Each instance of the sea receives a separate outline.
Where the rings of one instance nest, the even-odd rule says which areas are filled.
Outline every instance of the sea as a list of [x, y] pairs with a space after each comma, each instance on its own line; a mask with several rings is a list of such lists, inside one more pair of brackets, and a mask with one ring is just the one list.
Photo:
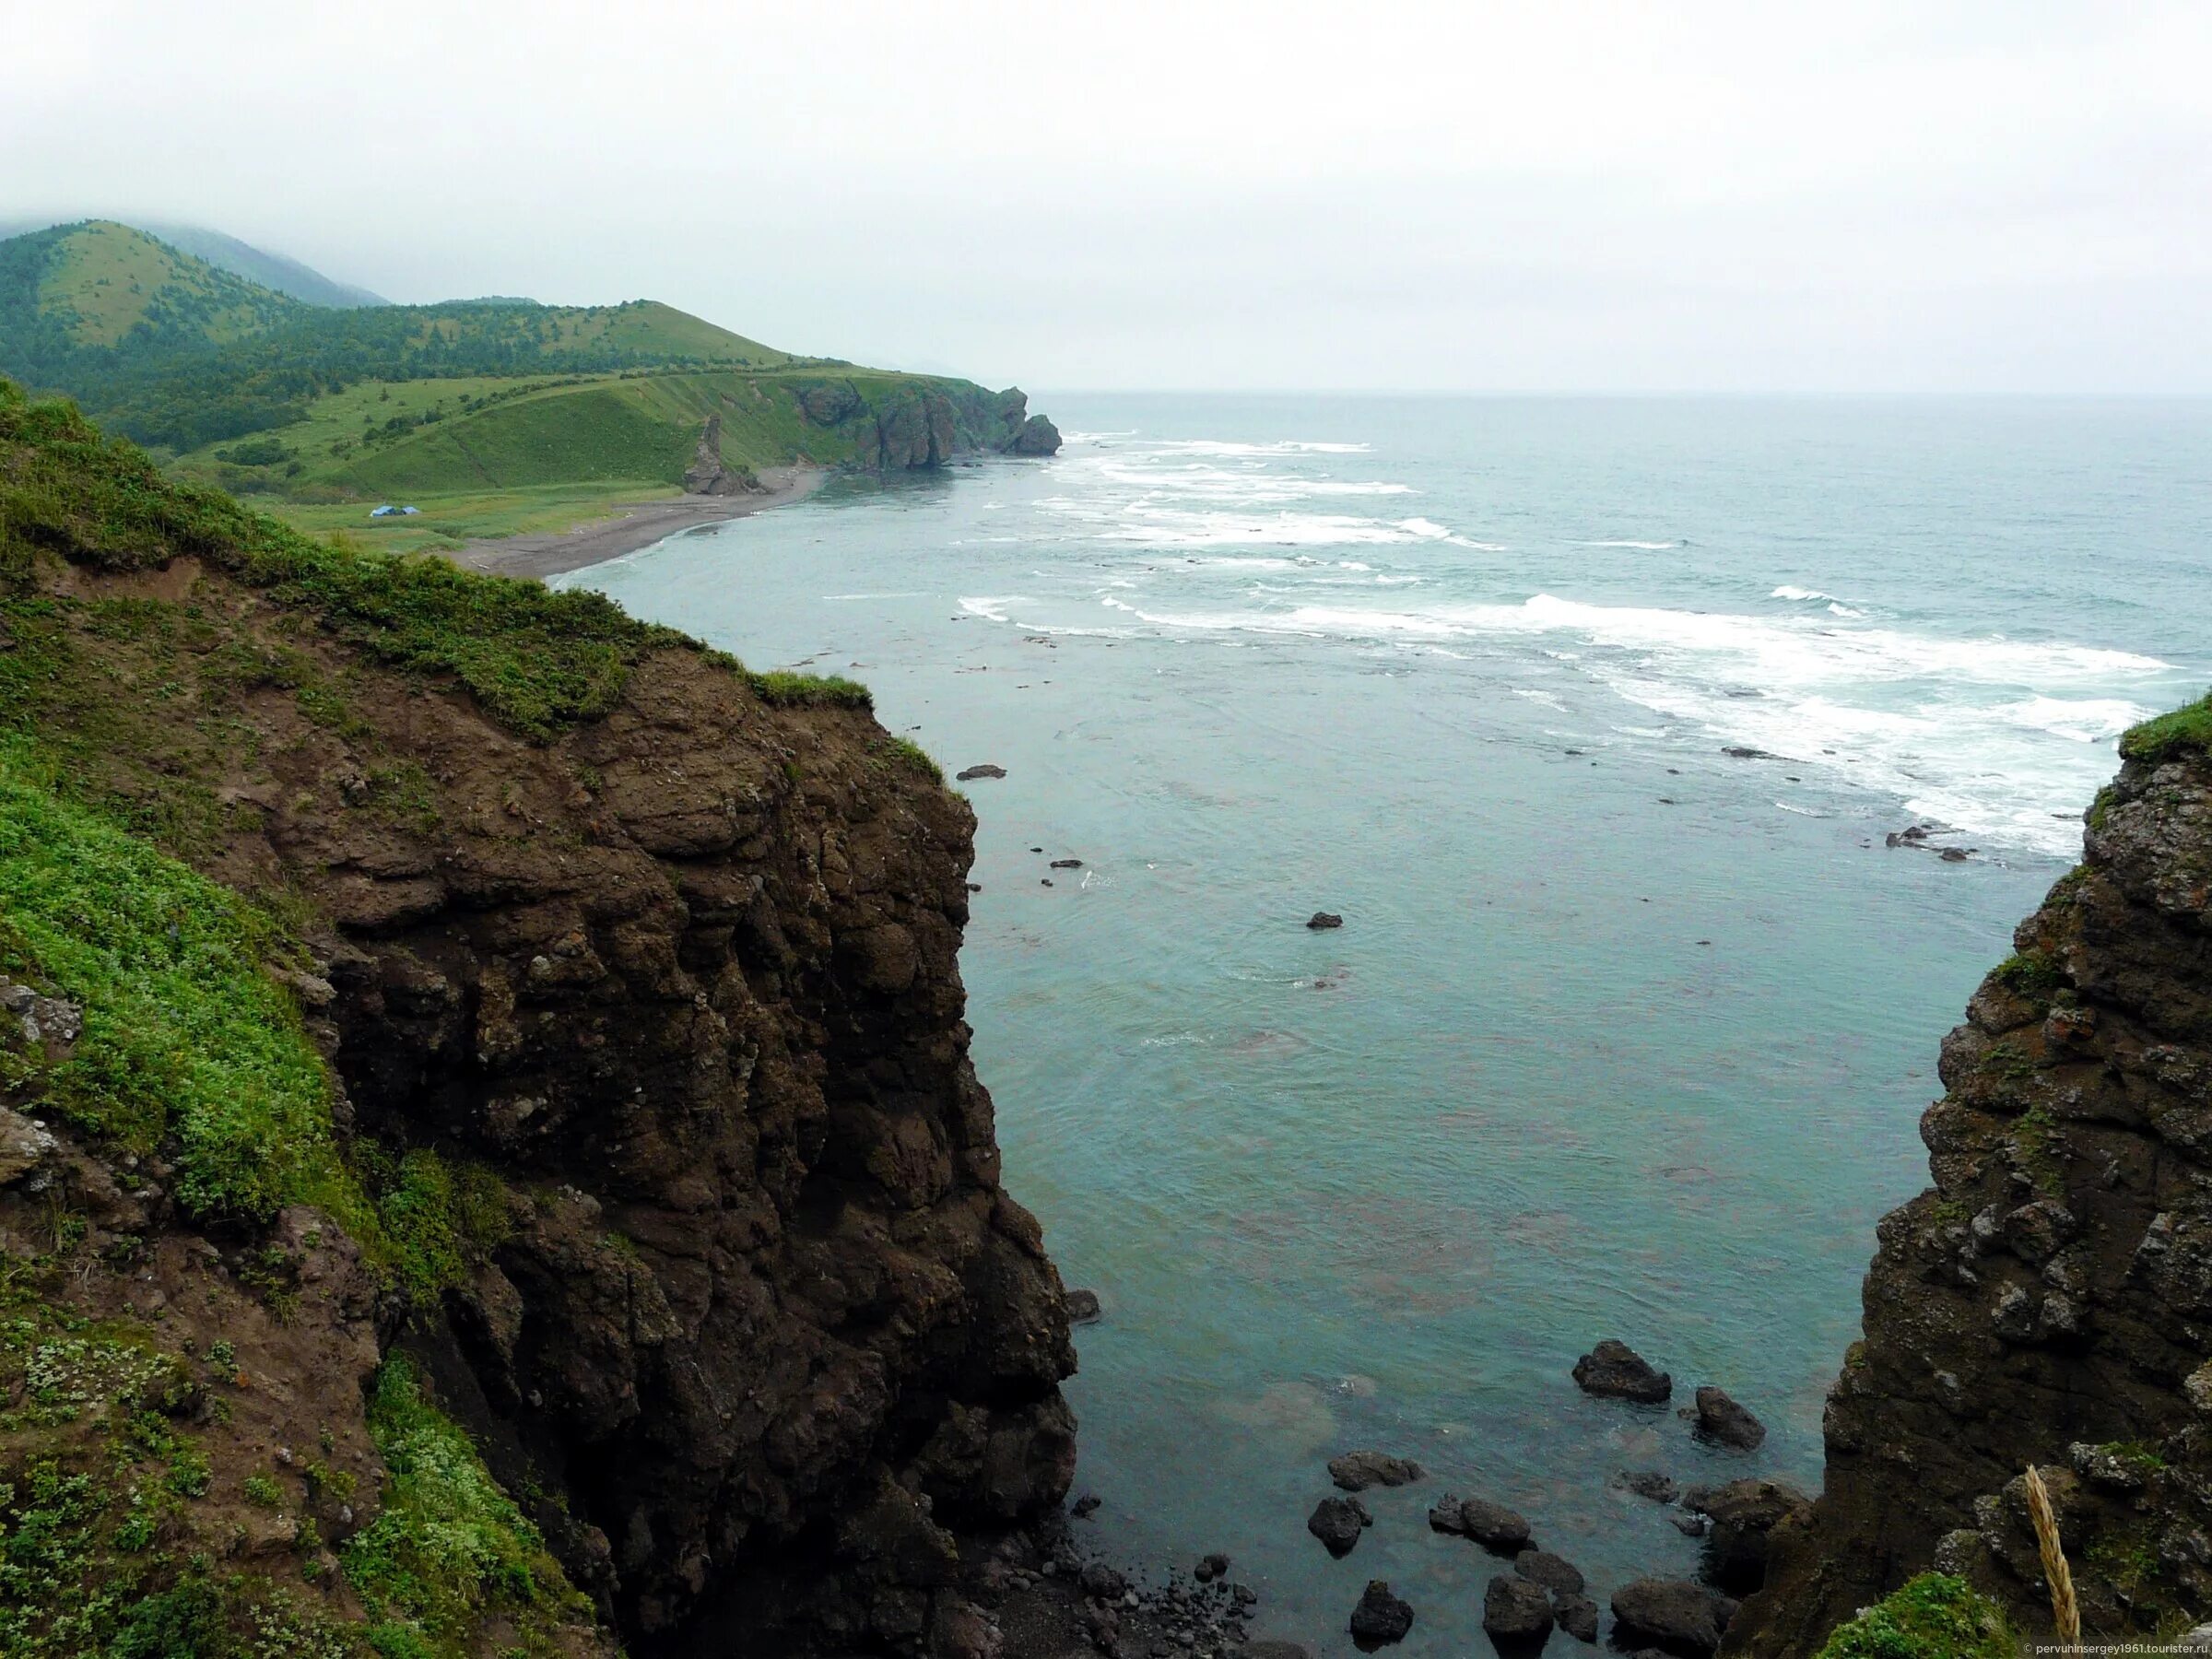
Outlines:
[[[994, 1096], [1008, 1187], [1038, 1215], [1066, 1282], [1098, 1292], [1104, 1318], [1078, 1331], [1079, 1491], [1101, 1500], [1075, 1535], [1156, 1579], [1218, 1550], [1261, 1596], [1254, 1629], [1348, 1654], [1347, 1614], [1376, 1577], [1415, 1607], [1406, 1655], [1480, 1653], [1483, 1586], [1505, 1563], [1425, 1524], [1444, 1493], [1510, 1504], [1605, 1597], [1630, 1578], [1694, 1572], [1700, 1546], [1616, 1475], [1657, 1468], [1689, 1485], [1760, 1475], [1818, 1489], [1822, 1400], [1853, 1339], [1877, 1218], [1927, 1184], [1918, 1116], [1937, 1093], [1937, 1045], [2020, 920], [2080, 854], [2083, 811], [2115, 769], [2117, 735], [2212, 681], [2212, 402], [1066, 394], [1038, 397], [1067, 439], [1052, 461], [985, 460], [890, 484], [840, 478], [806, 503], [699, 530], [564, 578], [767, 666], [863, 679], [883, 722], [955, 772], [988, 762], [1006, 776], [959, 783], [979, 818], [964, 971], [977, 1068]], [[1569, 1371], [1606, 1336], [1625, 1339], [1690, 1391], [1720, 1385], [1769, 1426], [1754, 1453], [1702, 1446], [1676, 1410], [1584, 1398]], [[1341, 1561], [1306, 1532], [1333, 1453], [1367, 1447], [1418, 1459], [1424, 1481], [1364, 1495], [1375, 1522]]]

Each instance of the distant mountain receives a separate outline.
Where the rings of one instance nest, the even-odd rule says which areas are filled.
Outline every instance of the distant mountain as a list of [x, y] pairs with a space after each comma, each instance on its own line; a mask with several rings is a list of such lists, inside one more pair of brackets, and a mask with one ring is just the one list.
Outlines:
[[[310, 305], [333, 309], [347, 309], [388, 304], [386, 300], [364, 288], [338, 282], [288, 256], [265, 251], [228, 235], [201, 228], [148, 222], [133, 227], [226, 272]], [[54, 227], [65, 221], [52, 219], [0, 220], [0, 240]]]
[[222, 233], [197, 228], [148, 226], [147, 230], [172, 245], [226, 271], [311, 305], [331, 309], [350, 309], [384, 305], [390, 302], [367, 289], [334, 280], [291, 258], [262, 250]]

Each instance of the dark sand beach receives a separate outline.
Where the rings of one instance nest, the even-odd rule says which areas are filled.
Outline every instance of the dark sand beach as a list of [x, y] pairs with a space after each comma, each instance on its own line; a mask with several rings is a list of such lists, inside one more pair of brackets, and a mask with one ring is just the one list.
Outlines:
[[497, 574], [538, 579], [588, 566], [635, 550], [688, 527], [742, 517], [804, 499], [815, 491], [829, 475], [827, 469], [808, 465], [759, 469], [763, 492], [738, 496], [683, 497], [640, 502], [616, 508], [611, 515], [596, 518], [564, 531], [538, 532], [472, 542], [451, 554], [455, 561], [470, 568]]

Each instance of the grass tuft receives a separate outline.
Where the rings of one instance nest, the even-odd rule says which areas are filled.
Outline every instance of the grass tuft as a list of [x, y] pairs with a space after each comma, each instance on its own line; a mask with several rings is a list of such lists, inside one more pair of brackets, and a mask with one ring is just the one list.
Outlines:
[[2212, 693], [2195, 702], [2154, 718], [2128, 730], [2120, 739], [2119, 751], [2124, 759], [2157, 764], [2187, 753], [2212, 753]]
[[1998, 1609], [1958, 1577], [1925, 1572], [1837, 1629], [1819, 1651], [1817, 1659], [2016, 1659], [2016, 1645]]

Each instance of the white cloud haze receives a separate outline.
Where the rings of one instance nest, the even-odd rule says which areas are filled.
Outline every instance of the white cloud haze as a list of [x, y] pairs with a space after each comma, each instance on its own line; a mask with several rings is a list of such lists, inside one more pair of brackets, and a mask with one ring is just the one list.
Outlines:
[[780, 346], [1042, 386], [2212, 392], [2212, 6], [2000, 3], [1402, 5], [987, 4], [790, 6], [385, 4], [341, 8], [237, 0], [161, 5], [0, 0], [0, 218], [96, 214], [209, 226], [404, 300], [492, 292], [582, 301], [654, 296]]

